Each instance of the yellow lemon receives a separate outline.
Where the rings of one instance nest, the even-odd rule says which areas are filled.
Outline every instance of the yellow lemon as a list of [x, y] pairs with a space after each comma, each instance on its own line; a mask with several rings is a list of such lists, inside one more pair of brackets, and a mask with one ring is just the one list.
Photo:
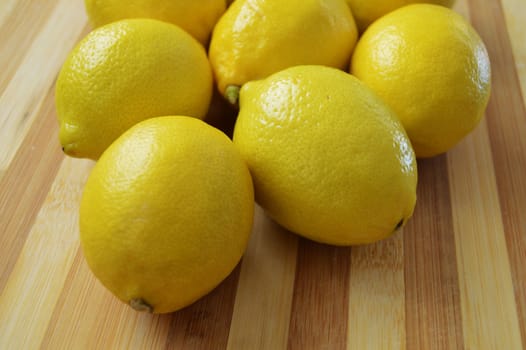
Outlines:
[[210, 59], [220, 93], [226, 96], [233, 104], [237, 101], [238, 87], [249, 81], [264, 78], [271, 74], [291, 66], [306, 64], [316, 64], [342, 68], [348, 63], [357, 38], [357, 29], [348, 7], [343, 0], [236, 0], [228, 9], [218, 22], [213, 32], [209, 52]]
[[116, 296], [136, 309], [159, 313], [171, 312], [186, 306], [203, 296], [216, 286], [232, 271], [245, 251], [252, 225], [254, 208], [252, 183], [248, 169], [230, 140], [223, 133], [200, 120], [188, 117], [158, 117], [141, 122], [127, 131], [105, 151], [90, 175], [83, 194], [80, 210], [80, 236], [84, 255], [95, 276]]
[[211, 32], [215, 24], [226, 9], [226, 0], [195, 0], [191, 1], [185, 0], [100, 0], [85, 0], [85, 5], [91, 25], [96, 28], [105, 24], [123, 19], [134, 18], [151, 18], [173, 23], [179, 26], [186, 31], [203, 44], [207, 43]]
[[272, 75], [266, 79], [245, 84], [240, 90], [240, 110], [234, 133], [234, 142], [249, 166], [254, 182], [256, 199], [271, 217], [288, 229], [313, 240], [329, 244], [342, 245], [369, 243], [387, 237], [406, 222], [412, 214], [416, 199], [417, 170], [413, 150], [402, 126], [394, 114], [377, 96], [354, 77], [337, 69], [320, 66], [297, 66]]
[[397, 113], [410, 138], [417, 157], [429, 157], [445, 152], [456, 144], [476, 126], [483, 115], [488, 102], [490, 91], [490, 63], [485, 46], [475, 30], [457, 13], [444, 7], [426, 4], [417, 4], [398, 9], [380, 19], [368, 28], [357, 45], [352, 61], [351, 72], [379, 95]]
[[351, 7], [352, 13], [356, 21], [359, 31], [362, 32], [372, 23], [377, 19], [390, 12], [396, 9], [410, 4], [419, 3], [428, 3], [451, 7], [452, 7], [456, 0], [346, 0], [350, 7]]
[[213, 86], [212, 72], [203, 47], [186, 32], [174, 25], [152, 19], [133, 19], [110, 23], [92, 32], [78, 44], [68, 57], [61, 70], [56, 85], [56, 105], [60, 126], [60, 141], [66, 154], [77, 157], [85, 157], [95, 159], [123, 132], [138, 122], [148, 118], [164, 115], [181, 114], [199, 118], [203, 118], [207, 111], [211, 98]]

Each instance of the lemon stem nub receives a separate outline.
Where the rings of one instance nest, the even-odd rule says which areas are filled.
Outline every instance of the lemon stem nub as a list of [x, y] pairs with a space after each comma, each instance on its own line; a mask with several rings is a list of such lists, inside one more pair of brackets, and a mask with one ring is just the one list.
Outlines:
[[404, 219], [402, 218], [398, 223], [395, 228], [395, 232], [396, 231], [402, 227], [404, 223]]
[[239, 95], [240, 87], [235, 85], [230, 85], [226, 87], [225, 92], [225, 97], [230, 104], [234, 106], [237, 106], [239, 101]]
[[147, 303], [147, 302], [140, 298], [134, 298], [130, 300], [129, 305], [134, 309], [137, 311], [153, 313], [153, 307]]

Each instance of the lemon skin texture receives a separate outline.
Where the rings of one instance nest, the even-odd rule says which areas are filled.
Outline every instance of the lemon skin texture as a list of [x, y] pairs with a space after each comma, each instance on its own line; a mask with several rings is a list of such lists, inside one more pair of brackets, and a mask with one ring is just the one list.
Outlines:
[[274, 220], [289, 230], [315, 241], [336, 245], [350, 245], [374, 242], [387, 237], [404, 224], [412, 214], [416, 200], [417, 170], [413, 151], [404, 130], [394, 114], [377, 96], [354, 77], [337, 69], [320, 66], [296, 66], [272, 75], [266, 79], [245, 84], [240, 90], [240, 111], [234, 132], [234, 142], [249, 166], [255, 186], [256, 200]]
[[224, 12], [226, 8], [226, 0], [172, 0], [168, 1], [152, 0], [85, 0], [85, 7], [91, 24], [94, 28], [123, 19], [136, 18], [150, 18], [172, 23], [177, 25], [186, 31], [203, 44], [207, 43], [213, 28], [217, 21]]
[[86, 184], [80, 206], [80, 235], [83, 251], [89, 266], [97, 278], [118, 298], [134, 307], [141, 306], [155, 313], [172, 312], [188, 305], [206, 294], [216, 286], [232, 271], [245, 251], [252, 225], [254, 212], [253, 187], [248, 169], [230, 140], [220, 131], [195, 118], [185, 117], [160, 117], [143, 121], [130, 129], [111, 145], [96, 164]]
[[316, 64], [345, 69], [357, 40], [357, 29], [348, 7], [343, 0], [292, 0], [288, 1], [272, 0], [238, 0], [233, 2], [214, 28], [210, 45], [209, 56], [220, 93], [225, 95], [228, 86], [241, 86], [248, 81], [260, 79], [286, 68], [297, 65]]
[[454, 4], [456, 0], [346, 0], [350, 7], [358, 28], [361, 33], [372, 23], [379, 18], [401, 7], [416, 3], [427, 3], [445, 6], [451, 8]]
[[130, 127], [142, 120], [153, 117], [178, 114], [201, 118], [206, 114], [210, 101], [213, 87], [212, 72], [203, 47], [186, 32], [174, 25], [151, 19], [133, 19], [110, 23], [90, 33], [75, 47], [66, 60], [58, 76], [56, 87], [56, 106], [60, 127], [59, 136], [61, 144], [66, 154], [76, 157], [97, 159], [106, 148], [121, 134]]
[[398, 115], [410, 138], [417, 157], [431, 157], [445, 152], [455, 145], [476, 127], [484, 114], [490, 96], [491, 76], [490, 60], [484, 44], [474, 29], [457, 13], [444, 7], [426, 4], [418, 4], [404, 7], [384, 16], [368, 28], [360, 40], [352, 59], [351, 72], [379, 95]]

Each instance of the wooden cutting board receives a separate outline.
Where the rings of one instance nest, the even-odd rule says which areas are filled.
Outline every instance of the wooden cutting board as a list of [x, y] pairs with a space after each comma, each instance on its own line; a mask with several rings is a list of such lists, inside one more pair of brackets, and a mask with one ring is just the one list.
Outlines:
[[64, 157], [58, 144], [54, 97], [54, 81], [61, 65], [72, 46], [89, 31], [82, 0], [0, 0], [0, 349], [287, 349], [521, 349], [526, 343], [526, 74], [526, 4], [525, 0], [458, 0], [455, 9], [472, 21], [489, 48], [493, 71], [493, 91], [486, 117], [474, 133], [445, 155], [419, 162], [418, 204], [413, 218], [402, 232], [378, 244], [349, 248], [335, 248], [303, 240], [274, 224], [258, 207], [252, 238], [245, 257], [230, 277], [209, 295], [181, 312], [164, 315], [140, 314], [113, 298], [91, 274], [79, 248], [77, 221], [79, 198], [93, 162]]

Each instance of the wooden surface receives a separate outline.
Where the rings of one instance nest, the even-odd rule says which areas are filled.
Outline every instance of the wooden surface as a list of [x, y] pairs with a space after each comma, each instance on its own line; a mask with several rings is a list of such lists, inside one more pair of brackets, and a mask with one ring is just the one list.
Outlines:
[[115, 299], [92, 277], [79, 248], [77, 219], [80, 194], [93, 162], [63, 157], [57, 139], [57, 125], [54, 104], [54, 83], [58, 70], [72, 46], [89, 31], [82, 0], [0, 0], [0, 349], [322, 349], [522, 349], [526, 343], [526, 108], [526, 0], [458, 0], [455, 8], [472, 22], [488, 46], [493, 70], [493, 91], [486, 117], [476, 131], [446, 155], [419, 162], [418, 204], [413, 218], [402, 232], [379, 244], [350, 248], [338, 248], [316, 244], [293, 235], [273, 223], [258, 208], [249, 249], [234, 273], [208, 296], [180, 312], [164, 315], [139, 314]]

